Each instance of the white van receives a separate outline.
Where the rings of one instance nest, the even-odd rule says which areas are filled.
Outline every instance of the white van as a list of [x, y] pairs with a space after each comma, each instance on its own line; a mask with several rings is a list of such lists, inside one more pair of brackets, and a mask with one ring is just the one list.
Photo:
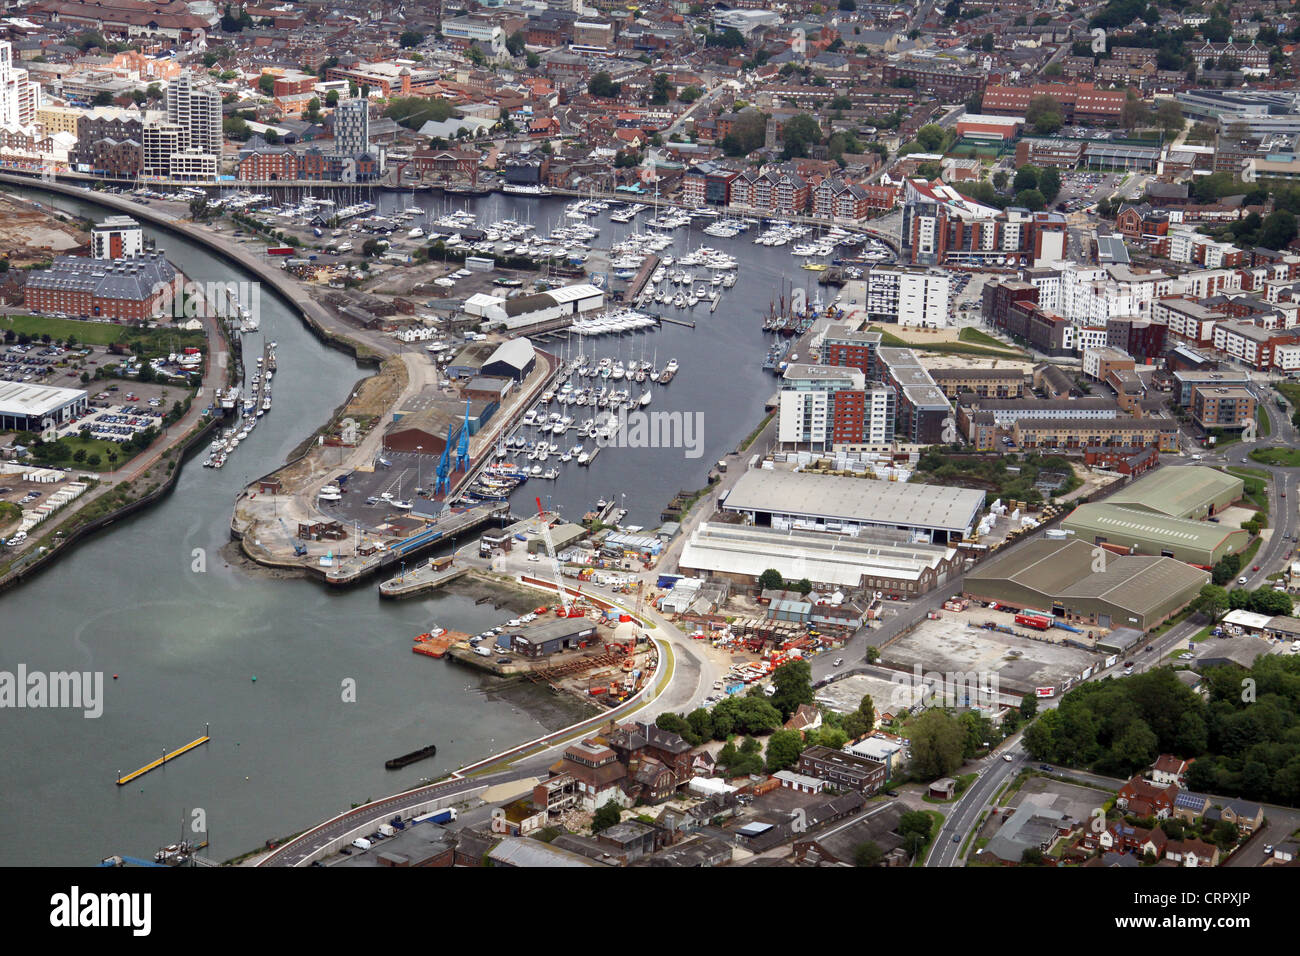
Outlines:
[[487, 657], [491, 656], [492, 652], [490, 648], [481, 646], [479, 647], [475, 647], [475, 653], [481, 656]]
[[357, 849], [368, 850], [372, 847], [371, 841], [360, 837], [353, 840], [351, 845]]

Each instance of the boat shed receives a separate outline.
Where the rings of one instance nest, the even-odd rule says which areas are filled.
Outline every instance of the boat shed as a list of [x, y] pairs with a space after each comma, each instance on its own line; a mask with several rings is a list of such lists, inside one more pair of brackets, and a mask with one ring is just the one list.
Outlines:
[[596, 623], [584, 616], [579, 618], [562, 618], [547, 620], [513, 628], [507, 627], [496, 639], [498, 647], [526, 657], [536, 658], [583, 646], [597, 639]]
[[502, 343], [486, 360], [478, 371], [480, 376], [509, 378], [516, 382], [524, 380], [534, 369], [536, 362], [536, 352], [531, 342], [525, 338], [517, 338]]

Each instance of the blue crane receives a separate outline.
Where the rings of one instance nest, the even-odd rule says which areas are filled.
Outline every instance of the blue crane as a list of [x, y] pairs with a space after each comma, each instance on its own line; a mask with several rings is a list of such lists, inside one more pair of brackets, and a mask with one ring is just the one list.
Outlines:
[[468, 470], [469, 465], [468, 444], [470, 425], [469, 421], [470, 409], [470, 400], [467, 398], [466, 405], [465, 418], [461, 428], [457, 449], [456, 470]]

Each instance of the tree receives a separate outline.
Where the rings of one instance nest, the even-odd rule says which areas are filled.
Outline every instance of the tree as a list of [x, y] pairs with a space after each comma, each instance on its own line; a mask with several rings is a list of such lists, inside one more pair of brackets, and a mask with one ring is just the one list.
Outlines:
[[1037, 847], [1027, 847], [1023, 850], [1020, 862], [1024, 865], [1039, 866], [1043, 864], [1044, 860], [1044, 855], [1041, 849]]
[[746, 46], [746, 42], [742, 34], [734, 28], [729, 27], [719, 32], [710, 33], [706, 39], [706, 47], [720, 47], [728, 49], [742, 49]]
[[1060, 129], [1063, 124], [1063, 113], [1059, 102], [1053, 97], [1049, 95], [1039, 95], [1031, 98], [1026, 113], [1026, 121], [1040, 134], [1049, 135]]
[[1043, 210], [1046, 205], [1046, 201], [1042, 193], [1036, 189], [1029, 189], [1017, 193], [1014, 200], [1016, 206], [1024, 207], [1032, 212]]
[[856, 0], [838, 0], [837, 8], [841, 11], [852, 12], [857, 10]]
[[1020, 716], [1026, 720], [1031, 720], [1036, 716], [1038, 709], [1038, 701], [1036, 696], [1033, 692], [1028, 692], [1023, 695], [1019, 710]]
[[1063, 75], [1063, 68], [1060, 63], [1055, 61], [1050, 63], [1044, 68], [1043, 73], [1044, 77], [1053, 78]]
[[822, 132], [816, 120], [805, 112], [789, 119], [783, 126], [782, 135], [784, 146], [784, 155], [787, 159], [806, 156], [809, 145], [821, 142]]
[[273, 95], [275, 78], [272, 74], [264, 73], [259, 76], [258, 83], [258, 87], [261, 92], [268, 96]]
[[112, 104], [113, 100], [113, 95], [107, 91], [98, 91], [92, 99], [92, 106], [108, 106]]
[[1003, 191], [1006, 187], [1009, 179], [1008, 174], [1005, 170], [1000, 169], [993, 174], [992, 178], [993, 186], [999, 191]]
[[1275, 250], [1284, 250], [1297, 235], [1297, 221], [1295, 215], [1285, 210], [1276, 210], [1264, 219], [1259, 236], [1259, 244], [1266, 249]]
[[541, 63], [540, 56], [533, 52], [528, 52], [526, 55], [526, 64], [529, 69], [536, 69]]
[[777, 668], [772, 675], [771, 682], [775, 690], [770, 699], [772, 705], [781, 711], [784, 719], [788, 719], [800, 705], [813, 703], [813, 692], [811, 684], [811, 666], [806, 660], [791, 660]]
[[868, 645], [865, 654], [867, 662], [874, 664], [880, 659], [880, 653], [879, 648], [873, 645]]
[[922, 147], [925, 152], [935, 152], [943, 143], [946, 135], [944, 129], [937, 124], [926, 124], [919, 128], [916, 135], [916, 142]]
[[426, 39], [424, 34], [414, 30], [404, 30], [400, 36], [399, 41], [399, 46], [404, 49], [409, 49], [417, 47]]
[[873, 841], [867, 841], [854, 848], [854, 866], [859, 867], [872, 867], [879, 866], [884, 857], [883, 851], [879, 845]]
[[1032, 165], [1026, 164], [1017, 171], [1012, 182], [1012, 187], [1016, 192], [1037, 188], [1039, 169]]
[[667, 73], [656, 73], [653, 79], [650, 100], [650, 104], [655, 105], [665, 105], [669, 102], [671, 89]]
[[784, 588], [784, 578], [780, 571], [775, 569], [766, 569], [759, 577], [758, 583], [760, 590], [778, 590]]
[[1176, 99], [1162, 99], [1157, 107], [1155, 117], [1157, 124], [1163, 129], [1171, 133], [1177, 133], [1182, 131], [1185, 125], [1185, 120], [1181, 105]]
[[598, 833], [619, 823], [621, 816], [621, 807], [611, 799], [594, 812], [591, 828], [593, 833]]
[[980, 44], [982, 50], [986, 53], [992, 53], [995, 47], [995, 39], [993, 33], [985, 33], [981, 39]]
[[928, 844], [933, 833], [934, 819], [926, 811], [907, 811], [900, 816], [896, 831], [902, 836], [904, 841], [903, 846], [909, 857], [915, 858]]
[[330, 107], [336, 107], [339, 101], [339, 91], [332, 89], [326, 93], [326, 105]]
[[774, 773], [788, 768], [796, 763], [803, 748], [803, 742], [801, 734], [797, 731], [791, 730], [777, 730], [768, 738], [766, 753], [766, 769], [770, 772]]
[[1061, 187], [1060, 175], [1057, 169], [1050, 167], [1043, 171], [1039, 177], [1037, 188], [1047, 203], [1053, 202], [1059, 194]]
[[1216, 624], [1226, 612], [1228, 608], [1228, 598], [1226, 589], [1213, 583], [1203, 586], [1197, 597], [1192, 603], [1192, 609], [1201, 614], [1212, 624]]
[[604, 70], [595, 74], [589, 82], [588, 91], [592, 96], [604, 98], [615, 98], [621, 93], [621, 85], [613, 82], [609, 73]]
[[517, 57], [525, 53], [526, 37], [523, 31], [516, 31], [507, 37], [506, 42], [506, 47], [511, 56]]
[[966, 732], [955, 718], [940, 710], [931, 709], [912, 722], [911, 737], [914, 770], [923, 778], [936, 778], [950, 775], [962, 764], [965, 752]]
[[1293, 601], [1290, 595], [1283, 591], [1276, 591], [1271, 588], [1265, 587], [1255, 590], [1250, 596], [1245, 608], [1250, 612], [1272, 616], [1289, 616], [1293, 610]]

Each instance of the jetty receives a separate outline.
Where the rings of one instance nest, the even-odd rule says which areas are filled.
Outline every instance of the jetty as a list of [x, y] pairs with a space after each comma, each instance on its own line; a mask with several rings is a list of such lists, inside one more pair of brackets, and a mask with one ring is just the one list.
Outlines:
[[458, 565], [453, 562], [451, 555], [435, 557], [410, 570], [404, 569], [397, 575], [379, 584], [379, 592], [382, 597], [395, 599], [408, 597], [435, 589], [470, 572], [471, 566], [463, 564]]
[[124, 776], [120, 775], [116, 781], [117, 785], [122, 786], [127, 784], [155, 769], [208, 742], [211, 738], [206, 734], [177, 749], [154, 760], [137, 770]]

